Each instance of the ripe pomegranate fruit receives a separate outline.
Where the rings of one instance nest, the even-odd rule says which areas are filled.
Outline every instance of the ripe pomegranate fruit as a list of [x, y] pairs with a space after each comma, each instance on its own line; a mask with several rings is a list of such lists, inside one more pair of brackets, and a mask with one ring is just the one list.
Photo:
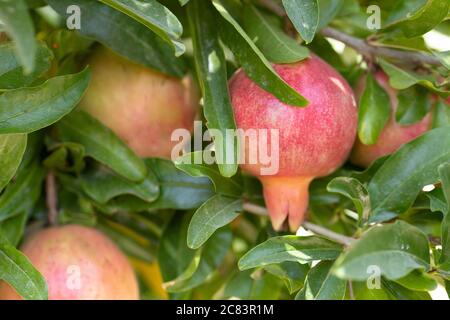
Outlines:
[[158, 157], [169, 158], [173, 147], [176, 142], [171, 142], [171, 135], [174, 129], [183, 128], [192, 131], [194, 121], [198, 111], [199, 97], [191, 77], [187, 76], [182, 80], [164, 75], [153, 70], [141, 66], [120, 57], [108, 49], [101, 47], [95, 51], [88, 61], [92, 72], [92, 79], [88, 89], [80, 104], [80, 108], [86, 111], [110, 128], [136, 152], [140, 157]]
[[[252, 164], [246, 163], [242, 165], [243, 170], [258, 177], [263, 184], [265, 201], [269, 211], [274, 229], [279, 231], [287, 219], [291, 231], [296, 231], [303, 221], [309, 200], [308, 189], [310, 182], [316, 177], [326, 176], [342, 165], [348, 156], [355, 139], [357, 124], [357, 109], [353, 92], [341, 75], [319, 57], [312, 55], [309, 59], [293, 64], [274, 65], [276, 72], [289, 84], [311, 102], [306, 108], [293, 107], [280, 102], [276, 97], [262, 89], [249, 79], [241, 68], [230, 80], [230, 91], [237, 127], [243, 129], [279, 129], [279, 171], [274, 175], [261, 175], [262, 162]], [[249, 144], [241, 143], [246, 159], [250, 153]], [[270, 150], [270, 144], [277, 142], [268, 140]]]
[[[398, 105], [397, 90], [393, 89], [388, 82], [390, 78], [381, 70], [374, 73], [374, 77], [379, 85], [386, 91], [390, 98], [392, 111], [390, 119], [382, 131], [377, 142], [372, 145], [365, 145], [358, 139], [357, 139], [350, 158], [351, 162], [362, 167], [368, 167], [372, 162], [381, 157], [395, 152], [404, 144], [411, 141], [428, 130], [431, 125], [431, 114], [426, 115], [419, 123], [407, 126], [400, 125], [395, 119], [395, 114]], [[355, 93], [358, 98], [362, 95], [365, 84], [364, 78], [362, 78], [355, 89]]]
[[[25, 242], [21, 250], [46, 279], [50, 300], [135, 300], [139, 298], [138, 285], [132, 268], [127, 259], [114, 243], [100, 232], [94, 229], [76, 225], [68, 225], [64, 226], [48, 228], [31, 235]], [[16, 300], [21, 298], [10, 286], [3, 282], [0, 286], [0, 300]]]

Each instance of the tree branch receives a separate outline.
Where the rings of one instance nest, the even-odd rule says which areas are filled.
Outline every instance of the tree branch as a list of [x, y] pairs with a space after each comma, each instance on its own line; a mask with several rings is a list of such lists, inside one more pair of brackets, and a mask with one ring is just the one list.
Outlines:
[[340, 41], [356, 50], [366, 57], [372, 58], [379, 56], [399, 60], [406, 63], [410, 63], [418, 65], [426, 64], [440, 66], [441, 62], [436, 57], [422, 53], [399, 50], [383, 47], [374, 46], [361, 39], [354, 37], [335, 29], [328, 27], [321, 30], [321, 35]]
[[[349, 237], [345, 236], [334, 232], [330, 230], [312, 223], [306, 221], [303, 223], [303, 227], [318, 235], [320, 235], [336, 242], [342, 244], [346, 246], [350, 245], [356, 239]], [[243, 203], [243, 209], [248, 212], [254, 214], [262, 216], [267, 216], [268, 212], [266, 208], [258, 205], [247, 202]]]
[[48, 212], [48, 219], [51, 226], [57, 225], [58, 221], [57, 197], [56, 184], [54, 173], [51, 171], [49, 171], [46, 178], [46, 201]]
[[[322, 29], [320, 33], [324, 36], [340, 41], [356, 50], [365, 56], [373, 60], [374, 57], [379, 56], [399, 60], [403, 62], [418, 65], [428, 64], [429, 65], [440, 66], [442, 65], [439, 59], [433, 56], [423, 53], [392, 49], [384, 47], [374, 46], [366, 42], [365, 40], [351, 36], [338, 30], [328, 27]], [[286, 13], [283, 7], [272, 0], [259, 0], [259, 4], [277, 15], [281, 17], [286, 17]]]

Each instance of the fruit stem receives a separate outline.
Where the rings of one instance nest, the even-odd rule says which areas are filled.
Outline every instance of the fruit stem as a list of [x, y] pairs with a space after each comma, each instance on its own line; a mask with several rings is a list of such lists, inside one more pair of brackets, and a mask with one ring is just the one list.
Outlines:
[[53, 172], [54, 171], [49, 171], [46, 178], [46, 202], [48, 210], [48, 220], [50, 225], [53, 226], [57, 225], [58, 221], [57, 196], [56, 183], [55, 176]]
[[[350, 245], [356, 239], [349, 237], [334, 232], [321, 226], [317, 225], [307, 221], [306, 221], [301, 225], [305, 228], [318, 235], [320, 235], [325, 237], [338, 243], [342, 244], [346, 246]], [[268, 210], [264, 207], [248, 202], [244, 202], [243, 207], [244, 210], [250, 213], [262, 216], [268, 216]]]

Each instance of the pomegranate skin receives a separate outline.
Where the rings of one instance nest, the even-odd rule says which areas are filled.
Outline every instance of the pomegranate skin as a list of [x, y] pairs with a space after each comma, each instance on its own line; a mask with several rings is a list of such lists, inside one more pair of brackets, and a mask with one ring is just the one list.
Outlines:
[[[248, 78], [241, 68], [230, 81], [230, 91], [237, 127], [241, 129], [279, 129], [279, 171], [273, 175], [261, 175], [262, 163], [251, 164], [247, 162], [241, 166], [244, 171], [259, 177], [263, 185], [266, 204], [275, 230], [280, 230], [287, 219], [291, 231], [296, 231], [303, 221], [308, 202], [308, 184], [316, 177], [326, 176], [342, 165], [347, 158], [355, 140], [357, 125], [357, 109], [353, 91], [341, 75], [319, 57], [313, 55], [308, 59], [294, 64], [274, 65], [274, 69], [284, 80], [309, 101], [309, 105], [305, 109], [284, 104], [271, 94], [262, 89]], [[251, 151], [247, 143], [242, 151], [248, 157]], [[268, 151], [272, 143], [269, 138]]]
[[141, 157], [155, 157], [170, 158], [172, 149], [177, 142], [171, 142], [172, 132], [176, 129], [186, 129], [192, 132], [193, 124], [198, 112], [199, 98], [197, 90], [191, 77], [187, 75], [183, 80], [164, 75], [156, 71], [140, 66], [117, 55], [108, 49], [101, 47], [95, 51], [88, 61], [92, 72], [92, 79], [88, 89], [79, 107], [99, 120], [111, 129]]
[[[407, 126], [400, 125], [395, 119], [395, 113], [398, 107], [397, 90], [393, 89], [389, 84], [389, 77], [382, 71], [378, 71], [374, 73], [374, 77], [379, 85], [387, 92], [391, 102], [391, 115], [388, 122], [382, 131], [377, 142], [372, 145], [365, 145], [358, 138], [351, 154], [350, 161], [354, 164], [363, 167], [369, 167], [373, 162], [379, 158], [393, 153], [399, 149], [404, 144], [413, 140], [430, 129], [432, 118], [430, 113], [424, 117], [421, 121], [415, 124]], [[365, 84], [364, 78], [361, 78], [354, 92], [358, 98], [362, 95]]]
[[[111, 240], [95, 229], [74, 225], [68, 225], [60, 227], [54, 227], [42, 230], [30, 236], [25, 242], [21, 249], [24, 253], [45, 278], [48, 286], [49, 300], [134, 300], [139, 299], [138, 285], [132, 267], [124, 255]], [[0, 300], [17, 300], [22, 299], [6, 282], [0, 282]]]

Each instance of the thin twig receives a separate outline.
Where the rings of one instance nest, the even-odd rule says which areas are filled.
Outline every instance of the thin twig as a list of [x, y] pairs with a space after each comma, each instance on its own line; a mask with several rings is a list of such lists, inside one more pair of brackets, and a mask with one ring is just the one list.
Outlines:
[[246, 202], [244, 202], [243, 207], [244, 210], [250, 213], [262, 216], [268, 216], [268, 212], [266, 208], [252, 203]]
[[48, 212], [48, 216], [49, 224], [53, 226], [57, 225], [58, 221], [57, 196], [55, 176], [53, 172], [49, 171], [46, 178], [46, 201]]
[[338, 243], [340, 243], [346, 246], [350, 245], [356, 239], [349, 237], [345, 236], [334, 232], [330, 230], [315, 224], [306, 221], [304, 222], [303, 223], [303, 227], [307, 229], [316, 234], [321, 235], [325, 237]]
[[442, 64], [437, 57], [417, 52], [413, 52], [393, 49], [384, 47], [374, 46], [359, 38], [354, 37], [333, 28], [327, 27], [321, 30], [321, 35], [340, 41], [356, 50], [366, 57], [372, 58], [379, 56], [399, 60], [405, 63], [411, 63], [417, 65], [427, 64], [440, 66]]
[[[318, 235], [324, 236], [325, 237], [338, 243], [340, 243], [346, 246], [350, 245], [355, 239], [334, 232], [330, 230], [307, 221], [303, 223], [303, 227]], [[243, 203], [243, 209], [248, 212], [254, 214], [262, 216], [267, 216], [268, 212], [266, 208], [258, 205], [247, 202]]]

